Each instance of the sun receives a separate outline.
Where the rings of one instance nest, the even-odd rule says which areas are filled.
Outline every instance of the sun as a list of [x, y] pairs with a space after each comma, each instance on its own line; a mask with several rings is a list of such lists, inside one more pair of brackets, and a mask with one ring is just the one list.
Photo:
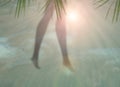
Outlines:
[[79, 18], [79, 13], [76, 11], [72, 10], [68, 10], [66, 16], [66, 20], [72, 22], [77, 22]]

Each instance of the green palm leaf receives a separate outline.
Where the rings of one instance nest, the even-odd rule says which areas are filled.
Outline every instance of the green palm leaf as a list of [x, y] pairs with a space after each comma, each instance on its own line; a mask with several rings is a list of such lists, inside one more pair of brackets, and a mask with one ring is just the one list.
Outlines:
[[[61, 18], [61, 14], [64, 10], [65, 13], [65, 9], [64, 5], [65, 5], [67, 1], [66, 0], [62, 1], [64, 0], [54, 0], [53, 2], [55, 6], [55, 9], [57, 16], [58, 19]], [[44, 11], [45, 13], [47, 9], [52, 0], [47, 0], [45, 4], [42, 9], [44, 9]]]
[[15, 15], [18, 17], [20, 13], [20, 12], [25, 11], [27, 4], [29, 5], [31, 0], [17, 0], [17, 3]]
[[[65, 9], [63, 0], [55, 0], [54, 4], [55, 2], [55, 8], [58, 20], [60, 18], [61, 18], [62, 11], [66, 12], [65, 11]], [[66, 2], [66, 0], [65, 0], [65, 4]]]
[[[112, 21], [118, 21], [120, 12], [120, 0], [96, 0], [95, 3], [95, 5], [96, 3], [98, 8], [103, 6], [104, 5], [108, 4], [110, 1], [111, 3], [108, 8], [106, 15], [106, 17], [109, 15], [111, 11], [113, 11], [112, 14], [113, 14]], [[46, 10], [51, 2], [53, 1], [54, 5], [55, 5], [55, 9], [57, 16], [57, 18], [60, 18], [61, 17], [61, 13], [64, 11], [65, 13], [65, 4], [67, 0], [47, 0], [44, 6], [43, 7], [45, 11], [46, 11]], [[26, 10], [27, 5], [29, 5], [31, 1], [37, 1], [35, 0], [16, 0], [18, 1], [15, 0], [16, 2], [16, 8], [15, 15], [18, 17], [20, 14], [21, 13]], [[3, 6], [11, 2], [12, 1], [14, 0], [1, 0], [0, 1], [0, 6]]]
[[98, 7], [98, 8], [101, 7], [106, 4], [110, 2], [111, 2], [111, 3], [108, 8], [106, 15], [106, 17], [111, 13], [109, 12], [113, 10], [110, 9], [114, 8], [112, 13], [113, 15], [112, 20], [113, 22], [116, 21], [114, 22], [118, 21], [119, 17], [120, 9], [120, 0], [111, 0], [113, 1], [109, 0], [97, 0], [95, 4], [99, 4]]
[[[66, 0], [62, 1], [64, 0], [54, 0], [54, 2], [53, 2], [55, 6], [55, 10], [57, 15], [57, 18], [60, 18], [61, 16], [62, 11], [65, 11], [64, 5], [66, 2]], [[27, 4], [31, 4], [30, 3], [31, 0], [17, 0], [16, 13], [15, 11], [16, 16], [20, 16], [18, 15], [23, 11], [25, 11], [26, 7]], [[53, 0], [47, 0], [44, 6], [43, 7], [45, 11], [46, 11], [46, 10], [51, 2]]]

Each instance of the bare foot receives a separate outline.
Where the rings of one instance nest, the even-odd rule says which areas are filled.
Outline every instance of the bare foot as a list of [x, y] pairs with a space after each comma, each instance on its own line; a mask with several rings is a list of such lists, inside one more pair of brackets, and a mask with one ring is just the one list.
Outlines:
[[34, 58], [31, 58], [33, 65], [38, 69], [40, 69], [38, 62], [38, 60]]
[[74, 72], [74, 69], [69, 61], [64, 61], [63, 63], [65, 67], [67, 67], [70, 71]]

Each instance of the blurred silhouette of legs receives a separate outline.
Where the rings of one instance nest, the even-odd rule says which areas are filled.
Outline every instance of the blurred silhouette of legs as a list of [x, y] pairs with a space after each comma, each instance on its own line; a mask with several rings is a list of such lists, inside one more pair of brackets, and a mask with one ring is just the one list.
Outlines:
[[33, 63], [36, 68], [40, 68], [38, 62], [39, 52], [40, 46], [41, 48], [41, 43], [45, 34], [47, 27], [52, 16], [54, 11], [53, 3], [51, 3], [48, 7], [44, 15], [38, 25], [36, 33], [35, 42], [34, 52], [31, 60], [32, 60]]
[[[32, 60], [33, 63], [35, 67], [39, 69], [40, 68], [38, 62], [39, 52], [40, 46], [41, 48], [41, 43], [45, 34], [47, 27], [52, 16], [54, 11], [54, 7], [53, 2], [51, 2], [46, 11], [45, 14], [39, 23], [37, 29], [36, 33], [35, 42], [34, 52], [31, 60]], [[71, 70], [73, 70], [72, 66], [68, 57], [67, 47], [66, 34], [66, 24], [64, 15], [61, 15], [63, 16], [59, 19], [57, 19], [56, 24], [56, 32], [59, 43], [63, 58], [63, 64], [68, 68]]]

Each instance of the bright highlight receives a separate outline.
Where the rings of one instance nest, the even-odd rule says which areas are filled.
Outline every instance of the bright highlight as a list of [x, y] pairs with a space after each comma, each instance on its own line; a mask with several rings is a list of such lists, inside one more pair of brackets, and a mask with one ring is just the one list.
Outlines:
[[77, 12], [73, 11], [68, 11], [66, 17], [68, 21], [75, 21], [73, 22], [78, 21], [79, 17]]

